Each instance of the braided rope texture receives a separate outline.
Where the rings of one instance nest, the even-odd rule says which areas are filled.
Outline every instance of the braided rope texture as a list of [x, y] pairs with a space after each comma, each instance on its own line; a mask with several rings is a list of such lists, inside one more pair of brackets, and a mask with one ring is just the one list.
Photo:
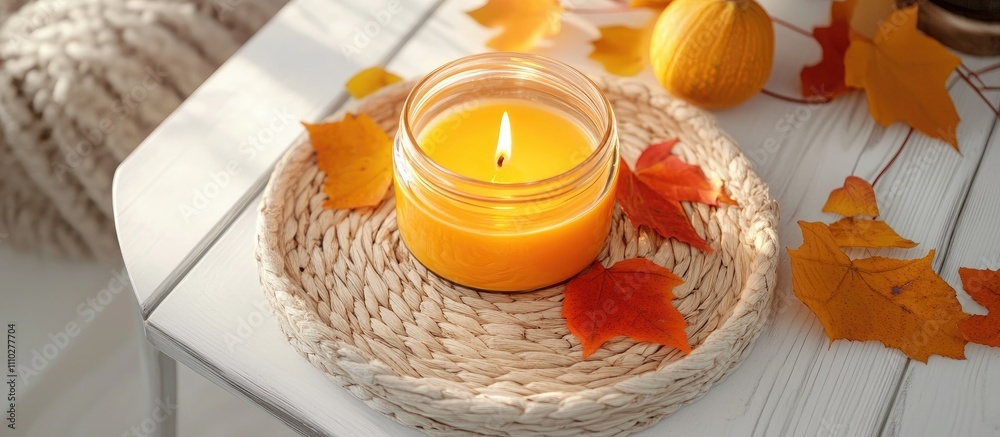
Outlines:
[[0, 17], [11, 13], [0, 25], [0, 236], [16, 248], [84, 258], [95, 257], [115, 264], [121, 260], [113, 225], [111, 191], [113, 174], [119, 163], [161, 122], [288, 0], [34, 0], [17, 9], [26, 0], [1, 0]]
[[[322, 209], [324, 178], [307, 138], [303, 138], [279, 162], [265, 191], [258, 217], [257, 258], [263, 290], [289, 343], [309, 362], [374, 409], [431, 435], [572, 436], [583, 432], [595, 435], [625, 435], [647, 427], [703, 395], [743, 361], [770, 313], [779, 247], [775, 230], [779, 208], [734, 142], [701, 110], [637, 82], [603, 79], [597, 81], [612, 103], [620, 125], [622, 155], [631, 165], [647, 145], [679, 136], [676, 152], [684, 160], [701, 165], [709, 176], [721, 178], [739, 206], [684, 205], [696, 229], [715, 249], [707, 254], [643, 228], [636, 230], [617, 207], [611, 233], [599, 259], [607, 266], [626, 258], [645, 257], [670, 269], [684, 279], [674, 303], [688, 322], [687, 333], [694, 349], [687, 357], [672, 348], [620, 338], [606, 344], [586, 361], [581, 359], [581, 343], [567, 331], [561, 312], [563, 285], [523, 294], [495, 294], [467, 289], [441, 280], [412, 258], [399, 237], [392, 198], [375, 208], [350, 211]], [[401, 106], [412, 82], [389, 87], [355, 105], [352, 112], [365, 112], [390, 133], [396, 130]]]

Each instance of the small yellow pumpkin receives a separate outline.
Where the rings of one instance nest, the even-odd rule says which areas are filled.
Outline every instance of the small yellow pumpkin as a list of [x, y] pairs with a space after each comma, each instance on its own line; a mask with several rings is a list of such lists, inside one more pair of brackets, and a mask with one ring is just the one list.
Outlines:
[[653, 30], [650, 46], [650, 60], [657, 78], [666, 90], [674, 95], [704, 108], [719, 108], [733, 106], [748, 99], [761, 90], [768, 80], [772, 66], [774, 47], [774, 32], [770, 18], [760, 5], [753, 0], [674, 0], [660, 15]]

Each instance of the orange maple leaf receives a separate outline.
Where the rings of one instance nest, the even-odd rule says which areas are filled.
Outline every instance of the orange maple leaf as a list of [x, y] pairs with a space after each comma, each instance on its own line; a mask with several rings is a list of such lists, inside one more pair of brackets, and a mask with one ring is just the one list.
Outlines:
[[821, 46], [822, 52], [822, 60], [816, 65], [804, 67], [800, 73], [803, 97], [821, 97], [832, 98], [851, 90], [845, 83], [845, 74], [844, 57], [850, 44], [849, 34], [850, 30], [849, 22], [857, 0], [847, 0], [845, 1], [834, 1], [831, 6], [831, 24], [826, 27], [814, 27], [813, 36]]
[[916, 247], [917, 243], [899, 236], [885, 221], [875, 220], [859, 219], [852, 217], [846, 217], [833, 223], [829, 227], [836, 244], [841, 247], [890, 248], [909, 248]]
[[317, 154], [317, 166], [327, 174], [323, 189], [329, 198], [324, 204], [325, 208], [346, 209], [378, 205], [385, 196], [392, 180], [391, 140], [376, 122], [364, 114], [348, 114], [342, 121], [318, 124], [303, 123], [309, 134], [311, 142]]
[[656, 9], [661, 9], [669, 5], [672, 0], [630, 0], [629, 5], [632, 7], [646, 7]]
[[345, 87], [353, 98], [362, 98], [384, 87], [394, 83], [400, 82], [403, 78], [385, 70], [379, 66], [374, 66], [361, 71], [356, 74], [346, 82]]
[[589, 270], [571, 280], [565, 288], [562, 315], [567, 321], [567, 327], [573, 335], [580, 339], [583, 347], [583, 358], [587, 358], [605, 342], [615, 337], [624, 335], [639, 341], [647, 341], [675, 347], [685, 353], [691, 352], [685, 331], [686, 323], [682, 314], [671, 304], [674, 297], [673, 288], [684, 282], [669, 270], [647, 259], [636, 258], [622, 261], [607, 269], [597, 260]]
[[855, 176], [848, 176], [845, 180], [843, 187], [833, 190], [830, 194], [827, 201], [822, 210], [822, 211], [836, 213], [845, 216], [867, 215], [874, 217], [879, 215], [876, 197], [873, 187], [865, 180]]
[[608, 72], [623, 76], [633, 76], [639, 73], [645, 67], [647, 58], [651, 26], [640, 28], [633, 28], [625, 26], [616, 25], [598, 28], [601, 34], [600, 38], [592, 42], [593, 50], [588, 57], [594, 60], [600, 62]]
[[652, 145], [645, 149], [636, 162], [636, 176], [644, 183], [666, 198], [679, 201], [699, 202], [714, 206], [724, 203], [733, 204], [737, 203], [726, 194], [722, 183], [718, 181], [709, 181], [702, 169], [698, 166], [686, 163], [677, 156], [672, 154], [673, 147], [677, 144], [678, 140], [674, 139], [668, 141]]
[[893, 13], [897, 8], [897, 0], [865, 0], [857, 3], [849, 17], [849, 24], [852, 32], [868, 40], [873, 40], [880, 29], [881, 23]]
[[794, 293], [817, 316], [830, 340], [843, 339], [862, 341], [877, 340], [889, 347], [899, 349], [911, 358], [925, 362], [932, 353], [963, 360], [966, 341], [959, 330], [959, 323], [967, 317], [962, 311], [953, 289], [933, 271], [931, 264], [934, 254], [932, 249], [925, 258], [906, 260], [877, 257], [852, 260], [838, 248], [828, 227], [822, 223], [800, 222], [804, 242], [797, 250], [788, 250], [791, 260]]
[[501, 51], [526, 51], [532, 48], [542, 39], [558, 34], [561, 28], [561, 14], [565, 11], [558, 0], [489, 0], [485, 5], [477, 9], [467, 12], [469, 16], [485, 27], [501, 27], [502, 31], [486, 43], [488, 47]]
[[906, 9], [894, 11], [889, 17], [882, 20], [879, 30], [871, 41], [861, 37], [853, 39], [845, 56], [845, 82], [848, 86], [865, 89], [868, 97], [869, 110], [875, 120], [883, 126], [887, 126], [896, 121], [904, 121], [917, 130], [929, 136], [944, 140], [958, 149], [956, 133], [959, 116], [946, 87], [946, 81], [960, 63], [959, 58], [952, 54], [938, 42], [917, 31], [917, 5]]
[[972, 315], [966, 320], [960, 323], [960, 330], [968, 341], [994, 347], [1000, 347], [1000, 270], [984, 270], [972, 269], [962, 267], [959, 271], [964, 290], [977, 302], [989, 310], [988, 315]]

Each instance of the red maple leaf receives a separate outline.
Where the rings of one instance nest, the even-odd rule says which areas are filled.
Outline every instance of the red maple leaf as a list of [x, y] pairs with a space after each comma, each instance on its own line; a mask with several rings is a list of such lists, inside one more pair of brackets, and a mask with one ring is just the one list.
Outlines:
[[972, 269], [962, 267], [959, 271], [964, 290], [978, 303], [989, 309], [988, 315], [973, 315], [960, 323], [960, 329], [963, 335], [968, 341], [995, 347], [1000, 347], [1000, 270], [984, 270]]
[[615, 337], [624, 335], [639, 341], [646, 341], [672, 346], [686, 353], [691, 351], [685, 331], [686, 323], [682, 314], [671, 304], [674, 297], [673, 288], [683, 283], [681, 279], [665, 268], [643, 258], [635, 258], [622, 261], [607, 269], [597, 260], [589, 270], [573, 279], [567, 286], [564, 295], [562, 314], [567, 320], [567, 327], [573, 335], [580, 339], [583, 347], [583, 358], [590, 356], [605, 342]]
[[699, 236], [687, 216], [679, 201], [669, 199], [661, 195], [637, 178], [625, 163], [621, 160], [616, 199], [633, 225], [637, 227], [645, 225], [665, 238], [674, 238], [706, 252], [712, 252], [711, 248], [703, 238]]
[[672, 154], [673, 147], [677, 144], [678, 140], [675, 139], [652, 145], [643, 151], [636, 164], [636, 176], [644, 183], [668, 199], [679, 201], [699, 202], [714, 206], [718, 206], [720, 202], [734, 204], [736, 203], [726, 195], [721, 182], [715, 181], [709, 181], [702, 169], [698, 166], [684, 162], [677, 156]]
[[675, 139], [649, 146], [636, 161], [636, 172], [632, 172], [625, 162], [621, 160], [616, 198], [627, 216], [635, 227], [646, 225], [665, 238], [674, 238], [706, 252], [712, 252], [711, 248], [692, 226], [680, 202], [699, 202], [714, 206], [724, 203], [736, 204], [726, 193], [722, 183], [717, 181], [710, 181], [700, 167], [685, 162], [671, 152], [678, 141]]
[[850, 90], [845, 81], [845, 69], [844, 58], [850, 43], [850, 28], [849, 23], [857, 0], [833, 1], [831, 8], [831, 24], [826, 27], [817, 27], [813, 29], [813, 35], [821, 47], [823, 55], [822, 60], [816, 65], [804, 67], [800, 74], [803, 97], [816, 97], [833, 98]]

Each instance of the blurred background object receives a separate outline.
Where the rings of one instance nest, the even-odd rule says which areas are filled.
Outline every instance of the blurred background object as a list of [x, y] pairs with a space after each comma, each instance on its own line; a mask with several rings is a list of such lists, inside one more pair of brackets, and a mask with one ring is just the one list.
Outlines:
[[8, 241], [14, 248], [119, 263], [120, 257], [111, 216], [111, 183], [115, 168], [139, 143], [288, 0], [0, 0], [0, 103], [0, 233], [9, 235]]
[[987, 21], [996, 22], [1000, 21], [1000, 3], [995, 0], [935, 0], [932, 2], [943, 8], [961, 15], [983, 21]]
[[918, 23], [921, 30], [951, 48], [969, 54], [981, 56], [992, 56], [1000, 54], [1000, 2], [993, 0], [931, 0], [927, 1], [909, 0], [897, 0], [899, 5], [920, 4]]

